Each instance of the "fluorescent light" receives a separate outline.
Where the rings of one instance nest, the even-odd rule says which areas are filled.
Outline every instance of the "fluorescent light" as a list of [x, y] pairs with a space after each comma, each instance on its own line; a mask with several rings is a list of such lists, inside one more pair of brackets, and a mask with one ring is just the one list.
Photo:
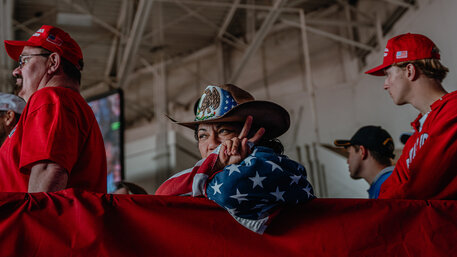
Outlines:
[[57, 24], [62, 25], [83, 26], [89, 27], [92, 26], [92, 19], [91, 15], [87, 14], [66, 13], [58, 13], [57, 16]]

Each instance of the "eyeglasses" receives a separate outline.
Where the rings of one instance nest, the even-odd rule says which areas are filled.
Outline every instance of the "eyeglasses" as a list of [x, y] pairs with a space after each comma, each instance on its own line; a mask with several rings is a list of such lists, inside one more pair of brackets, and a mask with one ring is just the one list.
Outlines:
[[22, 68], [32, 57], [37, 56], [48, 56], [52, 53], [42, 53], [38, 54], [30, 54], [20, 55], [19, 58], [19, 67]]

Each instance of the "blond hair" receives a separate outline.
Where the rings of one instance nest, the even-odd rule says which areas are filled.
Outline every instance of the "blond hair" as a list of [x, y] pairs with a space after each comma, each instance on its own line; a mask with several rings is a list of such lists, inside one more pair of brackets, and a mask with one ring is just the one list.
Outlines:
[[[396, 63], [392, 65], [401, 68], [405, 68], [408, 64], [412, 64], [418, 69], [426, 76], [437, 80], [440, 82], [442, 82], [446, 76], [449, 71], [450, 70], [439, 61], [441, 60], [435, 59], [419, 59], [421, 60], [416, 60]], [[438, 47], [437, 49], [436, 47], [432, 50], [438, 53], [439, 53]]]

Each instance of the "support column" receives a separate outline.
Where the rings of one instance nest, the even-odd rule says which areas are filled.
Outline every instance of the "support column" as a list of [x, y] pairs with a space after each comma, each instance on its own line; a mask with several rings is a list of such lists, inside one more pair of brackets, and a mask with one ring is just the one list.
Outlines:
[[223, 43], [219, 40], [217, 40], [216, 43], [216, 58], [218, 74], [218, 81], [221, 83], [225, 83], [226, 81], [225, 67], [224, 56], [224, 48]]
[[[251, 42], [253, 39], [255, 35], [256, 15], [256, 10], [254, 9], [246, 9], [246, 36], [247, 42]], [[247, 0], [247, 4], [251, 5], [255, 5], [255, 0]]]
[[155, 119], [159, 125], [161, 130], [166, 131], [168, 122], [166, 115], [168, 115], [167, 87], [166, 70], [166, 65], [163, 56], [161, 62], [153, 71], [153, 85], [152, 89], [153, 93], [153, 97], [152, 102], [153, 100], [154, 115]]
[[308, 152], [310, 163], [309, 165], [310, 171], [311, 180], [314, 181], [313, 186], [317, 195], [321, 197], [325, 197], [326, 195], [325, 189], [326, 187], [324, 178], [326, 177], [322, 173], [321, 165], [319, 159], [317, 148], [320, 144], [320, 137], [318, 127], [318, 122], [316, 104], [316, 98], [315, 91], [312, 79], [311, 63], [308, 40], [306, 30], [306, 26], [305, 15], [303, 9], [299, 9], [299, 16], [301, 31], [303, 54], [304, 54], [305, 82], [306, 89], [308, 92], [308, 98], [312, 120], [313, 128], [313, 139]]
[[230, 83], [236, 83], [238, 79], [245, 67], [248, 61], [251, 57], [258, 49], [267, 34], [278, 18], [281, 12], [283, 7], [287, 1], [285, 0], [276, 0], [273, 7], [270, 12], [265, 19], [261, 27], [255, 36], [253, 41], [246, 50], [238, 66], [234, 71], [230, 79]]
[[378, 12], [376, 12], [376, 32], [378, 44], [378, 49], [382, 49], [383, 45], [384, 47], [383, 40], [383, 34], [382, 23], [380, 19], [380, 16]]
[[[13, 35], [12, 31], [13, 25], [12, 17], [13, 9], [13, 0], [0, 0], [0, 41], [2, 44], [4, 40], [13, 40]], [[0, 90], [3, 92], [10, 92], [11, 90], [9, 77], [11, 76], [12, 65], [12, 61], [4, 50], [0, 52]]]

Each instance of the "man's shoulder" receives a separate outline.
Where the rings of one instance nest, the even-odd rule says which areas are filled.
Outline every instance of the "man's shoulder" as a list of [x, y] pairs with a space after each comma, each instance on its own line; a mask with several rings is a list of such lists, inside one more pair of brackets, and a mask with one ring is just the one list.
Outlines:
[[64, 87], [45, 87], [38, 90], [34, 93], [32, 97], [58, 97], [56, 98], [63, 97], [73, 97], [76, 95], [80, 96], [79, 92], [76, 91], [70, 88]]
[[436, 118], [443, 117], [453, 117], [457, 116], [457, 91], [453, 91], [445, 95], [431, 105], [432, 113], [435, 113], [433, 114]]
[[39, 106], [47, 104], [57, 104], [61, 102], [67, 104], [75, 101], [78, 102], [84, 101], [85, 102], [81, 95], [76, 91], [72, 89], [64, 87], [45, 87], [38, 90], [33, 94], [29, 100], [31, 106]]
[[454, 92], [451, 92], [442, 97], [442, 99], [441, 99], [443, 103], [451, 104], [456, 105], [457, 105], [457, 91], [452, 91]]

